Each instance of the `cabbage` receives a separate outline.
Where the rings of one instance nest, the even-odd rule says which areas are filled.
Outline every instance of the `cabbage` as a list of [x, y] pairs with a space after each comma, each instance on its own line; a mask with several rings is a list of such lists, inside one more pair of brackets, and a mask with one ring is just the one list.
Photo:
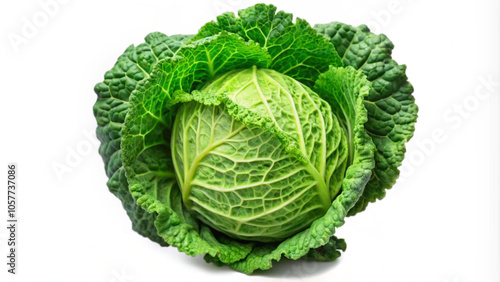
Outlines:
[[302, 19], [293, 20], [292, 16], [271, 5], [259, 4], [239, 12], [239, 19], [233, 13], [226, 13], [202, 27], [196, 35], [166, 35], [159, 33], [148, 34], [143, 45], [129, 47], [94, 90], [99, 95], [93, 111], [98, 123], [97, 136], [101, 142], [100, 151], [109, 178], [108, 187], [122, 202], [136, 232], [164, 246], [170, 245], [189, 255], [204, 255], [207, 262], [228, 266], [245, 273], [271, 268], [273, 260], [302, 258], [329, 261], [336, 259], [346, 247], [345, 241], [334, 236], [335, 229], [343, 225], [345, 217], [363, 211], [369, 203], [382, 198], [397, 179], [405, 151], [405, 143], [412, 137], [418, 109], [411, 94], [414, 90], [405, 75], [405, 68], [391, 59], [392, 43], [383, 35], [373, 35], [365, 26], [355, 27], [336, 22], [312, 27]]

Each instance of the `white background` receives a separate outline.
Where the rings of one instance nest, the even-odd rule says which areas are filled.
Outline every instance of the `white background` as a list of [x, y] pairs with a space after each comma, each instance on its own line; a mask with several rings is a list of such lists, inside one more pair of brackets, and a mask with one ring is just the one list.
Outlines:
[[[61, 1], [43, 23], [44, 10], [38, 0], [4, 1], [0, 4], [1, 92], [0, 178], [7, 179], [6, 162], [18, 162], [19, 191], [18, 276], [7, 274], [6, 259], [6, 179], [0, 192], [0, 281], [7, 281], [209, 281], [232, 281], [301, 279], [305, 281], [359, 281], [500, 282], [499, 135], [499, 70], [500, 6], [497, 1], [312, 1], [266, 1], [313, 24], [339, 21], [355, 25], [366, 23], [376, 33], [384, 32], [395, 44], [394, 59], [408, 66], [407, 74], [415, 89], [414, 95], [420, 110], [415, 136], [408, 145], [401, 178], [383, 201], [371, 204], [365, 212], [348, 219], [337, 235], [347, 240], [348, 249], [335, 263], [281, 261], [270, 271], [249, 276], [205, 263], [201, 257], [189, 257], [173, 248], [162, 248], [135, 233], [118, 199], [108, 192], [102, 160], [98, 154], [94, 131], [96, 125], [91, 109], [96, 99], [93, 88], [128, 45], [141, 43], [149, 32], [160, 31], [166, 34], [191, 34], [222, 11], [236, 11], [257, 2], [241, 0], [180, 1], [166, 0]], [[25, 37], [21, 30], [37, 16], [37, 30]], [[25, 38], [19, 45], [13, 44], [10, 39], [15, 35]], [[53, 165], [66, 165], [69, 170], [57, 173]], [[484, 81], [491, 81], [485, 88]]]

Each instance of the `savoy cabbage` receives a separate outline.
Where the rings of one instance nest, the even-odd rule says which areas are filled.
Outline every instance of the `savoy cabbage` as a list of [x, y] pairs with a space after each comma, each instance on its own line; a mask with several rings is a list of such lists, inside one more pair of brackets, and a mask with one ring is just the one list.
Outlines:
[[257, 269], [268, 269], [283, 256], [293, 259], [305, 258], [325, 261], [337, 259], [346, 246], [344, 240], [334, 237], [335, 229], [343, 225], [345, 217], [363, 211], [369, 203], [382, 198], [397, 179], [405, 151], [405, 143], [412, 137], [417, 114], [412, 87], [405, 74], [405, 67], [391, 59], [392, 43], [383, 35], [372, 34], [366, 26], [355, 27], [336, 22], [311, 27], [305, 20], [297, 19], [271, 5], [259, 4], [240, 11], [238, 17], [231, 13], [226, 13], [202, 27], [196, 35], [167, 36], [157, 32], [149, 34], [142, 45], [128, 47], [113, 68], [105, 74], [105, 80], [94, 87], [98, 97], [93, 110], [98, 123], [97, 135], [101, 143], [99, 151], [104, 160], [110, 191], [120, 199], [130, 218], [135, 231], [162, 245], [170, 245], [189, 255], [204, 255], [207, 262], [228, 266], [248, 274]]

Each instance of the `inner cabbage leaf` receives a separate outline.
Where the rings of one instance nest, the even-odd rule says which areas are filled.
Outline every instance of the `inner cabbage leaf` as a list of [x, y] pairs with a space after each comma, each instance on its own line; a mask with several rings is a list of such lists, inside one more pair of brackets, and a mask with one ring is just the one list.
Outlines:
[[[236, 238], [264, 242], [281, 240], [307, 227], [316, 219], [324, 215], [341, 186], [341, 178], [344, 173], [347, 153], [345, 133], [327, 103], [306, 86], [287, 76], [272, 70], [254, 68], [228, 72], [205, 86], [198, 95], [205, 97], [224, 95], [238, 105], [250, 111], [258, 118], [268, 119], [273, 126], [261, 128], [252, 125], [252, 119], [247, 119], [247, 125], [230, 116], [222, 105], [210, 107], [194, 102], [183, 104], [177, 114], [172, 134], [172, 155], [178, 181], [182, 191], [184, 204], [198, 214], [200, 220], [213, 228]], [[290, 144], [282, 144], [279, 134], [286, 136]]]

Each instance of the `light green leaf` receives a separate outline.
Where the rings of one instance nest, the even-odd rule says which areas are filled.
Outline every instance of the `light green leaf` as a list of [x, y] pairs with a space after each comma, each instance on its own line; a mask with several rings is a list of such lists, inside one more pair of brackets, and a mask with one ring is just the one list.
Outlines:
[[331, 67], [330, 70], [320, 75], [314, 87], [315, 92], [330, 104], [332, 110], [338, 119], [347, 136], [347, 143], [349, 148], [348, 161], [348, 165], [352, 164], [354, 152], [354, 129], [356, 125], [357, 107], [356, 101], [360, 97], [366, 98], [370, 90], [369, 83], [364, 75], [360, 72], [351, 67], [343, 68], [337, 68]]
[[331, 113], [331, 106], [305, 85], [289, 77], [272, 70], [259, 69], [255, 68], [230, 72], [210, 83], [201, 90], [205, 93], [225, 94], [237, 104], [272, 120], [276, 126], [290, 136], [296, 143], [301, 154], [306, 162], [311, 164], [317, 175], [324, 180], [323, 186], [330, 187], [325, 205], [329, 205], [339, 190], [344, 172], [347, 152], [347, 145], [343, 131], [339, 129], [339, 122]]
[[[185, 203], [200, 215], [200, 219], [213, 228], [240, 239], [255, 241], [274, 241], [284, 239], [309, 226], [314, 219], [322, 216], [331, 205], [329, 182], [334, 171], [341, 167], [339, 174], [344, 175], [345, 156], [339, 161], [336, 151], [347, 149], [338, 147], [343, 133], [328, 104], [306, 86], [295, 80], [271, 70], [253, 68], [229, 72], [206, 85], [197, 95], [202, 97], [223, 96], [239, 107], [238, 113], [221, 105], [215, 107], [206, 103], [202, 105], [193, 102], [183, 105], [177, 113], [172, 142], [175, 166]], [[267, 125], [256, 124], [252, 116], [266, 120]], [[287, 136], [282, 145], [279, 136]], [[241, 107], [249, 114], [241, 114]], [[341, 181], [331, 186], [340, 187]]]

